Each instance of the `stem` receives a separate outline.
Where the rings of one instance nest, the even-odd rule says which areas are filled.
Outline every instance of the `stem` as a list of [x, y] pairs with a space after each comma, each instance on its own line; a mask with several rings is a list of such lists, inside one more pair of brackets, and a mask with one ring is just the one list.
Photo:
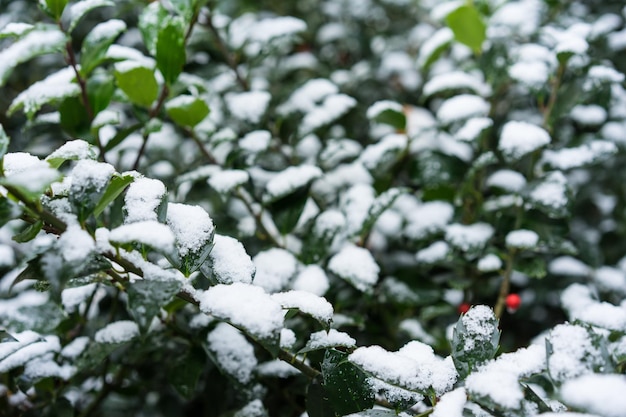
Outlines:
[[270, 231], [270, 229], [277, 230], [277, 228], [273, 221], [269, 220], [271, 223], [268, 225], [265, 224], [262, 214], [262, 211], [256, 211], [253, 206], [252, 196], [244, 190], [240, 188], [237, 188], [236, 191], [237, 196], [241, 199], [251, 215], [255, 218], [257, 225], [262, 232], [266, 235], [275, 246], [285, 249], [285, 245], [281, 243], [279, 236], [276, 236], [274, 232]]
[[248, 91], [250, 88], [248, 82], [243, 77], [239, 71], [237, 63], [233, 55], [226, 45], [219, 32], [217, 28], [213, 24], [212, 19], [212, 15], [210, 12], [206, 20], [202, 22], [209, 30], [213, 35], [215, 39], [218, 48], [220, 52], [223, 56], [225, 61], [234, 73], [237, 81], [244, 90]]
[[494, 310], [495, 317], [499, 320], [502, 316], [502, 315], [506, 301], [506, 297], [508, 296], [510, 289], [510, 281], [513, 270], [513, 266], [515, 259], [515, 252], [512, 248], [509, 252], [507, 259], [505, 271], [503, 275], [503, 279], [500, 288], [497, 301]]
[[[162, 88], [156, 104], [150, 111], [148, 115], [148, 119], [143, 123], [144, 127], [147, 123], [147, 122], [156, 117], [160, 111], [169, 93], [169, 89], [168, 86], [164, 84]], [[143, 137], [143, 142], [139, 150], [132, 168], [132, 170], [137, 170], [141, 159], [146, 149], [149, 136], [150, 135], [144, 132]]]
[[213, 155], [207, 150], [202, 142], [198, 137], [194, 130], [186, 128], [184, 130], [192, 139], [197, 145], [199, 150], [202, 154], [206, 160], [215, 165], [219, 165], [219, 163]]
[[279, 352], [278, 357], [281, 360], [291, 365], [297, 369], [303, 374], [312, 380], [321, 376], [321, 372], [314, 368], [301, 361], [294, 355], [286, 351], [281, 349]]
[[550, 123], [550, 118], [554, 109], [558, 96], [558, 90], [560, 87], [565, 71], [566, 67], [565, 63], [560, 63], [555, 77], [552, 81], [552, 86], [548, 102], [543, 111], [543, 121], [542, 125], [547, 131], [551, 133], [552, 127]]

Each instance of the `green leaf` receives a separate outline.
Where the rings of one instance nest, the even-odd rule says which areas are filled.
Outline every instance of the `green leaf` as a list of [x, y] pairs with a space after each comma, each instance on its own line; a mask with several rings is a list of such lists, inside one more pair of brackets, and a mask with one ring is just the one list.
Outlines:
[[67, 143], [47, 156], [46, 161], [52, 168], [57, 169], [65, 162], [70, 160], [75, 161], [82, 159], [87, 159], [96, 160], [98, 156], [98, 152], [97, 148], [82, 140], [78, 139]]
[[188, 95], [181, 95], [165, 103], [165, 108], [168, 115], [175, 123], [182, 126], [193, 127], [202, 121], [209, 113], [209, 108], [205, 101], [201, 98]]
[[36, 237], [38, 233], [42, 230], [43, 226], [43, 221], [40, 220], [28, 226], [22, 231], [14, 236], [13, 235], [13, 240], [19, 243], [24, 243], [30, 241]]
[[199, 379], [205, 368], [206, 362], [206, 355], [203, 350], [192, 348], [188, 352], [174, 363], [168, 374], [168, 381], [177, 392], [186, 399], [191, 399], [195, 394]]
[[499, 347], [500, 332], [498, 329], [498, 320], [493, 312], [489, 307], [481, 305], [473, 307], [465, 314], [460, 317], [453, 332], [452, 349], [451, 355], [455, 366], [461, 378], [464, 378], [481, 364], [494, 357]]
[[102, 63], [105, 58], [106, 52], [109, 47], [120, 34], [126, 30], [126, 23], [117, 19], [113, 19], [97, 25], [89, 32], [82, 43], [80, 59], [81, 66], [80, 70], [81, 74], [85, 77], [89, 76], [93, 69]]
[[78, 358], [75, 365], [79, 370], [91, 370], [97, 366], [109, 355], [128, 342], [120, 343], [102, 343], [92, 342]]
[[539, 279], [544, 278], [547, 274], [547, 267], [545, 259], [537, 256], [533, 256], [529, 257], [525, 257], [519, 258], [515, 260], [514, 269], [530, 277]]
[[129, 312], [138, 325], [142, 333], [147, 332], [153, 318], [157, 315], [161, 308], [168, 304], [176, 295], [180, 289], [181, 283], [176, 280], [165, 280], [146, 279], [136, 281], [128, 287], [127, 291], [128, 295], [128, 306]]
[[39, 0], [39, 4], [44, 11], [51, 17], [56, 20], [59, 20], [69, 0]]
[[142, 127], [142, 123], [137, 123], [126, 128], [120, 129], [117, 133], [112, 139], [108, 141], [104, 148], [104, 151], [107, 152], [114, 148], [122, 142], [131, 134], [135, 132]]
[[115, 76], [118, 86], [128, 97], [131, 102], [143, 107], [150, 107], [157, 97], [159, 88], [153, 70], [142, 66], [137, 65], [128, 67], [124, 65], [117, 64], [116, 67]]
[[66, 46], [67, 38], [59, 29], [53, 26], [38, 26], [37, 29], [30, 31], [22, 38], [0, 52], [0, 62], [2, 62], [2, 66], [0, 66], [0, 87], [4, 86], [5, 83], [15, 67], [36, 57], [53, 53], [62, 52]]
[[309, 417], [335, 417], [336, 414], [330, 403], [328, 395], [322, 385], [315, 381], [309, 385], [307, 391], [306, 406], [306, 410]]
[[344, 415], [357, 412], [371, 408], [374, 404], [374, 394], [368, 382], [368, 378], [366, 374], [352, 363], [348, 361], [348, 354], [334, 349], [330, 349], [325, 352], [324, 360], [321, 367], [323, 378], [323, 387], [330, 404], [338, 415]]
[[176, 81], [186, 62], [185, 43], [185, 32], [183, 23], [180, 19], [170, 18], [167, 22], [158, 32], [156, 47], [156, 56], [157, 66], [164, 78], [167, 85], [171, 85]]
[[7, 152], [9, 147], [10, 139], [8, 135], [6, 133], [1, 123], [0, 125], [0, 159], [2, 159]]
[[456, 40], [461, 43], [471, 48], [476, 54], [480, 54], [482, 49], [482, 45], [486, 38], [486, 26], [480, 14], [473, 5], [467, 4], [458, 8], [447, 16], [446, 21], [448, 25], [453, 32]]
[[367, 236], [378, 219], [382, 214], [386, 210], [394, 203], [399, 196], [407, 192], [409, 189], [395, 188], [390, 188], [378, 196], [370, 208], [361, 230], [360, 235], [363, 238]]
[[128, 175], [115, 174], [112, 178], [102, 196], [96, 205], [93, 211], [94, 217], [98, 217], [110, 203], [116, 199], [127, 187], [130, 184], [135, 180], [134, 176]]
[[66, 318], [66, 314], [57, 303], [50, 301], [43, 304], [38, 305], [22, 306], [17, 309], [17, 313], [8, 320], [10, 328], [17, 332], [28, 330], [35, 331], [44, 334], [51, 334], [59, 324]]
[[22, 208], [17, 204], [11, 200], [4, 196], [0, 196], [0, 227], [4, 226], [8, 222], [12, 220], [16, 219], [20, 217], [22, 213]]
[[152, 56], [156, 56], [156, 47], [158, 36], [160, 30], [170, 18], [168, 11], [158, 1], [150, 3], [147, 7], [145, 7], [139, 17], [138, 27], [147, 50]]
[[20, 38], [24, 35], [33, 30], [35, 26], [31, 24], [21, 23], [17, 23], [13, 25], [8, 25], [3, 28], [0, 32], [0, 40], [11, 37]]
[[290, 194], [270, 203], [268, 207], [272, 215], [276, 225], [281, 234], [285, 235], [291, 232], [296, 225], [305, 207], [309, 194], [309, 186], [297, 189]]
[[90, 120], [85, 105], [79, 97], [68, 97], [63, 101], [59, 107], [60, 119], [60, 125], [66, 132], [75, 137], [83, 137], [90, 127]]
[[115, 6], [114, 2], [110, 0], [82, 0], [72, 5], [69, 10], [70, 22], [68, 28], [67, 33], [71, 33], [85, 15], [92, 10], [100, 7]]

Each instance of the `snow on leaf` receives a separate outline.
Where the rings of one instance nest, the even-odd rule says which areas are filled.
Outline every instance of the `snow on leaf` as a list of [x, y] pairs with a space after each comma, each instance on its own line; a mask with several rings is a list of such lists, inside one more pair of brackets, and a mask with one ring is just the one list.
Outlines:
[[539, 241], [539, 237], [537, 233], [531, 230], [519, 229], [520, 230], [515, 230], [508, 233], [505, 238], [505, 242], [506, 246], [510, 248], [523, 249], [531, 249], [536, 248]]
[[25, 90], [20, 93], [12, 102], [7, 112], [10, 115], [16, 111], [23, 108], [25, 114], [32, 119], [37, 112], [46, 104], [55, 103], [69, 97], [77, 97], [80, 93], [80, 87], [74, 82], [75, 76], [74, 70], [69, 66], [48, 76], [44, 79], [35, 83]]
[[577, 168], [605, 159], [613, 155], [617, 152], [617, 146], [612, 142], [601, 140], [594, 140], [589, 143], [577, 147], [569, 148], [565, 148], [558, 150], [546, 150], [542, 156], [543, 160], [553, 167], [561, 170], [565, 170]]
[[600, 348], [595, 346], [591, 338], [590, 330], [580, 325], [567, 324], [560, 324], [551, 329], [549, 335], [546, 339], [549, 347], [547, 360], [550, 377], [557, 383], [562, 383], [582, 375], [590, 373], [604, 365]]
[[242, 283], [234, 283], [230, 285], [219, 284], [210, 288], [199, 296], [200, 308], [203, 312], [228, 321], [234, 325], [247, 331], [253, 336], [264, 339], [278, 338], [284, 322], [284, 313], [280, 304], [276, 301], [259, 286]]
[[317, 320], [326, 326], [330, 326], [333, 315], [333, 307], [326, 299], [306, 291], [297, 291], [293, 290], [291, 291], [272, 294], [272, 298], [279, 303], [285, 309], [297, 309], [304, 313], [309, 315]]
[[67, 31], [70, 34], [78, 24], [84, 15], [85, 15], [90, 11], [96, 8], [108, 6], [115, 6], [114, 2], [110, 0], [84, 0], [77, 2], [70, 7], [68, 13], [70, 21]]
[[114, 344], [127, 342], [139, 336], [139, 327], [134, 321], [126, 320], [122, 320], [120, 321], [112, 322], [96, 332], [94, 338], [97, 343]]
[[347, 244], [336, 254], [329, 260], [328, 267], [330, 271], [351, 284], [360, 291], [365, 292], [370, 292], [379, 279], [380, 268], [371, 254], [367, 249], [356, 246], [352, 244]]
[[256, 268], [256, 274], [254, 278], [254, 284], [263, 288], [270, 293], [280, 291], [286, 287], [289, 281], [297, 271], [297, 259], [289, 252], [280, 248], [273, 248], [260, 252], [254, 256], [253, 261]]
[[453, 71], [435, 75], [423, 86], [423, 95], [428, 96], [451, 90], [469, 90], [482, 96], [489, 96], [492, 92], [491, 87], [478, 77], [469, 73], [460, 71]]
[[169, 203], [167, 211], [167, 223], [176, 237], [176, 246], [180, 256], [184, 257], [190, 254], [200, 253], [207, 245], [211, 244], [215, 230], [213, 222], [206, 211], [202, 207], [177, 203]]
[[438, 56], [445, 47], [449, 45], [454, 38], [454, 34], [450, 28], [445, 27], [440, 29], [425, 41], [420, 47], [417, 62], [420, 67], [425, 68], [438, 58]]
[[407, 225], [404, 232], [409, 238], [418, 240], [443, 230], [453, 217], [454, 210], [451, 204], [440, 201], [422, 203], [409, 213], [407, 219]]
[[447, 393], [442, 396], [435, 406], [431, 417], [463, 417], [463, 410], [467, 400], [467, 396], [465, 388], [461, 387]]
[[429, 264], [433, 264], [444, 260], [450, 253], [450, 247], [446, 242], [438, 241], [433, 243], [429, 246], [420, 250], [416, 254], [416, 259], [418, 263]]
[[251, 283], [255, 274], [256, 268], [250, 257], [246, 252], [244, 246], [237, 240], [231, 237], [216, 234], [214, 238], [214, 246], [209, 255], [209, 272], [220, 284], [231, 284], [235, 282]]
[[299, 131], [301, 135], [304, 135], [329, 124], [343, 116], [351, 109], [356, 106], [357, 102], [354, 98], [344, 94], [334, 94], [326, 97], [322, 103], [306, 113], [299, 127]]
[[551, 139], [547, 131], [540, 127], [527, 122], [513, 121], [509, 121], [503, 126], [499, 141], [498, 148], [509, 160], [515, 160], [519, 159], [525, 155], [538, 149], [550, 143]]
[[27, 331], [22, 333], [14, 334], [16, 341], [11, 341], [2, 343], [2, 349], [0, 349], [0, 373], [5, 373], [15, 368], [23, 366], [35, 359], [50, 352], [59, 352], [61, 349], [59, 338], [56, 336], [40, 336], [33, 332]]
[[471, 251], [483, 248], [494, 233], [494, 230], [492, 226], [486, 223], [476, 223], [469, 225], [455, 223], [446, 227], [445, 232], [445, 238], [451, 245], [463, 251]]
[[54, 151], [46, 157], [46, 161], [54, 168], [58, 168], [64, 161], [71, 160], [89, 159], [94, 160], [98, 157], [98, 149], [84, 140], [79, 139], [66, 142], [66, 143]]
[[10, 22], [0, 31], [0, 39], [8, 37], [19, 37], [29, 32], [35, 28], [35, 26], [31, 24], [24, 23]]
[[228, 93], [225, 97], [226, 104], [230, 112], [238, 119], [252, 123], [259, 123], [262, 117], [265, 113], [271, 99], [270, 93], [266, 91], [249, 91], [251, 92], [233, 93]]
[[167, 226], [154, 220], [146, 220], [125, 224], [111, 230], [109, 237], [109, 241], [120, 244], [138, 243], [149, 246], [163, 253], [169, 254], [174, 250], [175, 236], [171, 229]]
[[399, 113], [402, 113], [403, 109], [401, 104], [397, 102], [389, 100], [381, 100], [383, 101], [378, 101], [371, 105], [368, 109], [366, 113], [366, 117], [371, 120], [375, 119], [385, 111], [391, 111]]
[[294, 290], [301, 291], [306, 291], [319, 296], [323, 296], [328, 290], [330, 286], [328, 280], [328, 278], [324, 270], [319, 265], [311, 264], [313, 265], [308, 265], [300, 270], [293, 280], [292, 287]]
[[309, 165], [302, 165], [298, 166], [291, 166], [278, 174], [267, 183], [266, 192], [263, 197], [264, 202], [272, 202], [280, 199], [309, 184], [315, 179], [319, 178], [322, 174], [321, 169], [315, 166]]
[[358, 159], [365, 167], [371, 171], [384, 168], [391, 162], [395, 161], [400, 153], [407, 148], [408, 142], [407, 136], [403, 134], [389, 134], [382, 138], [379, 142], [367, 146], [361, 154]]
[[50, 53], [61, 52], [65, 46], [66, 42], [66, 36], [54, 26], [42, 26], [29, 32], [22, 38], [0, 52], [0, 87], [4, 85], [14, 68], [20, 64], [28, 61], [35, 57]]
[[356, 347], [356, 340], [348, 335], [347, 333], [339, 331], [335, 329], [331, 329], [328, 331], [323, 330], [312, 333], [304, 348], [299, 353], [303, 353], [315, 350], [337, 347], [342, 346], [340, 347], [352, 348]]
[[296, 112], [306, 113], [312, 111], [317, 105], [321, 101], [328, 96], [336, 94], [340, 91], [334, 83], [326, 79], [313, 79], [308, 81], [293, 92], [289, 98], [285, 103], [278, 107], [278, 111], [280, 114], [287, 115]]
[[549, 173], [546, 177], [531, 190], [528, 196], [530, 202], [539, 208], [543, 209], [548, 214], [553, 217], [562, 217], [566, 213], [569, 202], [567, 184], [567, 180], [563, 174], [559, 171], [555, 171]]
[[453, 135], [456, 140], [467, 142], [472, 142], [478, 139], [482, 133], [493, 125], [493, 120], [487, 117], [477, 117], [468, 119], [464, 125]]
[[4, 156], [3, 161], [5, 177], [0, 182], [5, 185], [9, 185], [17, 187], [27, 192], [33, 198], [37, 198], [54, 182], [60, 179], [61, 175], [57, 170], [50, 168], [49, 164], [28, 153], [20, 152], [15, 153], [9, 153]]
[[615, 374], [588, 374], [565, 382], [561, 389], [561, 395], [563, 402], [573, 408], [608, 417], [622, 417], [626, 416], [626, 396], [623, 395], [626, 390], [626, 376]]
[[124, 200], [125, 223], [131, 223], [143, 221], [158, 221], [158, 216], [159, 208], [163, 203], [166, 196], [166, 189], [163, 183], [158, 180], [146, 178], [137, 178], [128, 188]]
[[241, 332], [232, 326], [226, 323], [220, 323], [207, 335], [208, 349], [215, 355], [216, 363], [223, 372], [232, 377], [242, 384], [248, 384], [252, 379], [254, 370], [258, 363], [254, 352], [254, 348]]
[[474, 117], [485, 117], [489, 114], [490, 108], [490, 104], [483, 98], [479, 96], [470, 94], [460, 94], [446, 100], [441, 104], [437, 111], [436, 116], [441, 123], [446, 125]]
[[249, 178], [248, 172], [241, 170], [227, 170], [216, 172], [208, 179], [208, 184], [215, 190], [221, 194], [227, 194], [237, 187], [248, 182]]
[[524, 176], [519, 172], [507, 169], [503, 169], [495, 172], [488, 177], [486, 182], [486, 186], [499, 188], [504, 190], [517, 193], [521, 191], [526, 185], [526, 180]]
[[477, 269], [482, 272], [490, 272], [497, 271], [501, 269], [503, 264], [501, 259], [497, 255], [493, 254], [488, 254], [478, 260]]

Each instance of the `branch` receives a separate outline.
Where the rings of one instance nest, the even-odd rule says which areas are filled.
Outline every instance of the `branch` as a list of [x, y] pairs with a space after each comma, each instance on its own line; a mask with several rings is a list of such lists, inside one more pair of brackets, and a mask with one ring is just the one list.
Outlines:
[[[141, 124], [144, 126], [148, 123], [147, 122], [156, 117], [160, 111], [169, 93], [169, 88], [165, 83], [161, 90], [160, 94], [156, 103], [154, 107], [150, 111], [148, 115], [148, 119]], [[139, 150], [132, 168], [133, 171], [138, 169], [141, 158], [145, 152], [147, 145], [149, 135], [144, 132], [143, 137], [143, 142]]]
[[551, 133], [552, 127], [550, 123], [550, 118], [554, 109], [558, 96], [558, 91], [560, 87], [565, 71], [566, 67], [566, 63], [560, 63], [555, 77], [552, 81], [552, 85], [549, 99], [547, 104], [543, 110], [543, 121], [542, 125], [547, 131]]
[[281, 241], [280, 237], [276, 235], [277, 228], [271, 219], [267, 219], [270, 223], [266, 225], [263, 218], [263, 212], [255, 210], [253, 206], [254, 201], [251, 195], [241, 188], [237, 188], [236, 191], [237, 196], [241, 199], [249, 212], [255, 219], [258, 227], [270, 240], [274, 245], [280, 248], [285, 248], [285, 245]]

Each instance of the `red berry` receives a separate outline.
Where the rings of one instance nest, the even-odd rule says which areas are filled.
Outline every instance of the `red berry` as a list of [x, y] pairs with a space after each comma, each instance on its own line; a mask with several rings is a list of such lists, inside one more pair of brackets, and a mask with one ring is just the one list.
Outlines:
[[463, 302], [465, 303], [461, 303], [458, 307], [458, 311], [460, 314], [464, 314], [468, 312], [471, 306], [469, 303]]
[[514, 293], [510, 293], [506, 298], [506, 303], [507, 309], [511, 312], [515, 312], [521, 305], [521, 299], [519, 295]]

